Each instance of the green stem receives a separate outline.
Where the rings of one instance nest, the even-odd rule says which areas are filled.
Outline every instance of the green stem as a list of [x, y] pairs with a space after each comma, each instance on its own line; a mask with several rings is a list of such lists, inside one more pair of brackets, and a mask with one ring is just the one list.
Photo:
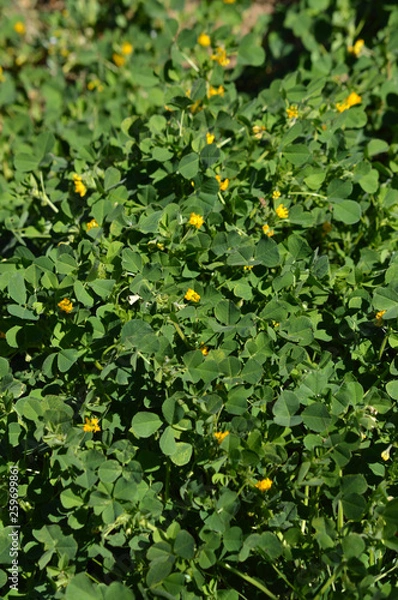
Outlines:
[[326, 582], [322, 587], [319, 592], [314, 598], [313, 600], [323, 600], [324, 596], [324, 594], [333, 584], [337, 576], [337, 571], [335, 571]]
[[321, 198], [325, 200], [327, 200], [327, 197], [317, 193], [309, 192], [289, 192], [288, 194], [289, 196], [294, 195], [299, 195], [306, 196], [304, 195], [311, 196]]
[[59, 212], [58, 208], [53, 204], [47, 195], [44, 188], [44, 184], [42, 172], [40, 170], [40, 179], [42, 191], [42, 198], [45, 203], [47, 203], [54, 212], [57, 213]]
[[261, 583], [257, 580], [247, 574], [243, 573], [226, 563], [221, 562], [218, 564], [224, 568], [233, 573], [261, 591], [273, 600], [279, 600], [277, 596], [276, 596], [267, 588]]

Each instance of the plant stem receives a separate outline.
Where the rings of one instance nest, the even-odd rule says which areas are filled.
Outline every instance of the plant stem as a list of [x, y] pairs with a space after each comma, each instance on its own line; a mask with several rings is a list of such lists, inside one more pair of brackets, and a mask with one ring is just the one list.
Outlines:
[[255, 587], [256, 587], [273, 600], [279, 600], [277, 596], [276, 596], [267, 588], [260, 582], [247, 574], [243, 573], [226, 563], [220, 562], [219, 565], [228, 570], [243, 579], [250, 584]]

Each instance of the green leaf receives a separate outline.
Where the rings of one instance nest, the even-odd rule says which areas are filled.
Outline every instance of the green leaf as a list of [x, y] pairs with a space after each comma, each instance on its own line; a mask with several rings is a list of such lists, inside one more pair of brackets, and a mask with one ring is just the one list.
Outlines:
[[27, 172], [32, 171], [37, 169], [40, 161], [35, 155], [26, 153], [20, 153], [15, 156], [14, 163], [16, 170], [23, 172]]
[[238, 64], [256, 66], [258, 67], [264, 64], [265, 58], [265, 51], [258, 42], [258, 38], [255, 34], [249, 33], [244, 36], [241, 40], [238, 49]]
[[366, 501], [364, 497], [356, 493], [353, 493], [343, 497], [342, 502], [344, 516], [349, 520], [357, 521], [361, 520], [364, 514], [366, 507]]
[[280, 265], [280, 257], [278, 247], [275, 241], [267, 237], [268, 238], [261, 238], [256, 247], [255, 252], [255, 260], [264, 266], [271, 268]]
[[158, 416], [154, 413], [147, 411], [142, 411], [135, 414], [132, 420], [131, 427], [132, 432], [139, 438], [147, 438], [151, 436], [162, 426], [162, 422]]
[[342, 200], [338, 202], [336, 201], [333, 205], [333, 215], [335, 219], [344, 223], [348, 225], [356, 223], [361, 219], [362, 213], [361, 206], [356, 201], [348, 200]]
[[68, 371], [78, 359], [80, 355], [80, 351], [76, 349], [61, 349], [57, 356], [57, 360], [58, 368], [61, 373], [64, 373]]
[[73, 577], [67, 586], [65, 593], [65, 600], [77, 600], [77, 598], [80, 600], [98, 600], [98, 593], [96, 589], [88, 577], [84, 573], [80, 573]]
[[311, 430], [319, 433], [324, 431], [328, 429], [332, 422], [332, 418], [329, 413], [325, 405], [319, 402], [315, 402], [304, 409], [301, 414], [304, 425]]
[[389, 396], [395, 400], [398, 400], [398, 380], [393, 380], [395, 381], [391, 381], [386, 384], [386, 390]]
[[232, 301], [228, 300], [221, 300], [216, 306], [214, 312], [217, 319], [222, 323], [226, 325], [232, 325], [236, 324], [239, 320], [241, 315], [240, 311]]
[[290, 162], [295, 166], [299, 167], [306, 163], [311, 157], [311, 153], [308, 148], [307, 145], [298, 143], [286, 146], [286, 148], [282, 151], [282, 155]]
[[189, 463], [191, 459], [193, 448], [191, 444], [183, 442], [176, 442], [176, 450], [171, 457], [171, 461], [178, 466], [183, 466]]
[[302, 346], [306, 346], [312, 343], [314, 336], [313, 325], [310, 319], [304, 316], [294, 317], [289, 318], [286, 322], [288, 337], [288, 339], [297, 343]]
[[8, 283], [7, 289], [10, 296], [17, 304], [24, 305], [26, 302], [26, 289], [25, 284], [24, 277], [21, 271], [19, 271], [13, 274]]
[[375, 138], [377, 139], [372, 139], [367, 145], [367, 153], [368, 157], [370, 157], [383, 153], [388, 152], [389, 148], [389, 144], [384, 140]]
[[121, 174], [119, 170], [113, 167], [108, 167], [105, 172], [104, 181], [104, 187], [105, 191], [107, 191], [112, 188], [114, 187], [120, 182], [121, 178]]
[[115, 280], [111, 279], [96, 279], [96, 280], [88, 282], [88, 285], [92, 288], [94, 292], [104, 300], [108, 298], [112, 292], [115, 284]]
[[101, 481], [105, 483], [112, 483], [120, 476], [122, 472], [122, 468], [119, 462], [115, 460], [107, 460], [101, 464], [98, 470], [98, 475]]
[[328, 199], [331, 201], [339, 200], [348, 198], [351, 195], [353, 187], [352, 182], [338, 179], [333, 179], [329, 185], [328, 184], [327, 193]]
[[274, 415], [274, 421], [279, 425], [286, 427], [292, 427], [302, 422], [301, 416], [294, 416], [298, 411], [300, 404], [298, 397], [292, 391], [284, 390], [280, 395], [274, 405], [272, 411]]
[[194, 558], [195, 548], [195, 541], [191, 534], [185, 530], [180, 530], [177, 535], [174, 544], [174, 552], [179, 556], [188, 560]]
[[75, 295], [77, 300], [85, 306], [90, 307], [94, 306], [94, 300], [91, 295], [87, 292], [83, 284], [78, 280], [76, 280], [73, 286]]
[[157, 352], [159, 348], [159, 341], [155, 333], [149, 323], [140, 319], [133, 319], [124, 324], [121, 331], [121, 340], [126, 348], [135, 348], [145, 354], [152, 354]]
[[172, 456], [177, 450], [175, 439], [174, 431], [172, 427], [169, 426], [165, 428], [159, 441], [159, 444], [162, 452], [167, 456]]
[[342, 546], [345, 559], [355, 558], [359, 558], [364, 551], [366, 547], [366, 545], [361, 535], [354, 533], [350, 533], [342, 538]]
[[202, 150], [200, 154], [200, 160], [204, 168], [210, 167], [219, 161], [221, 157], [221, 152], [218, 147], [214, 144], [207, 144]]
[[133, 592], [121, 583], [117, 581], [113, 581], [106, 589], [104, 597], [104, 600], [135, 600], [135, 596]]
[[182, 176], [186, 179], [190, 179], [194, 178], [197, 174], [199, 169], [199, 156], [195, 153], [190, 153], [183, 157], [180, 161], [178, 169]]

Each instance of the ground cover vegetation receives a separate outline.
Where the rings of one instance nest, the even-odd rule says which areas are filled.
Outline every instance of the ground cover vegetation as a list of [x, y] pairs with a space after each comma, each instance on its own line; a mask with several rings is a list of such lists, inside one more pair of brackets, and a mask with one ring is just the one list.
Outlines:
[[0, 535], [0, 582], [3, 598], [86, 600], [177, 599], [397, 599], [398, 501], [397, 425], [398, 211], [398, 9], [394, 1], [312, 0], [274, 4], [246, 25], [249, 12], [262, 6], [245, 0], [198, 2], [140, 0], [11, 3], [1, 0], [0, 45], [0, 240], [0, 362], [2, 506], [8, 508], [8, 475], [12, 466], [19, 468], [19, 591], [9, 588], [9, 515], [2, 511]]

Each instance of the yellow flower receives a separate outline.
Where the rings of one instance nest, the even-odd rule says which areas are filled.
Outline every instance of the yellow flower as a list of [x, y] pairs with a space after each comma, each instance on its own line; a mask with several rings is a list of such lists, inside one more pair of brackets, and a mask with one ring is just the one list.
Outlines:
[[189, 224], [197, 228], [198, 229], [202, 226], [204, 222], [204, 218], [202, 216], [192, 212], [190, 215]]
[[65, 298], [63, 300], [58, 303], [58, 306], [61, 311], [68, 313], [72, 312], [73, 308], [73, 304], [69, 299]]
[[207, 144], [211, 144], [213, 143], [215, 139], [215, 135], [211, 133], [207, 132], [206, 135], [206, 142]]
[[112, 59], [114, 63], [117, 67], [121, 67], [125, 64], [126, 60], [127, 59], [123, 56], [117, 53], [113, 53], [112, 55]]
[[193, 114], [194, 114], [204, 109], [203, 108], [201, 105], [201, 100], [196, 100], [189, 108], [190, 112]]
[[392, 446], [393, 445], [389, 445], [387, 449], [382, 452], [381, 453], [381, 458], [385, 461], [389, 460], [390, 458], [390, 453]]
[[286, 110], [287, 115], [289, 119], [294, 119], [298, 118], [299, 114], [297, 106], [293, 105], [290, 105]]
[[227, 54], [224, 48], [218, 47], [217, 46], [215, 53], [211, 54], [211, 59], [217, 62], [221, 66], [225, 67], [226, 66], [230, 63], [230, 59], [227, 56]]
[[268, 237], [272, 237], [274, 234], [274, 230], [270, 228], [271, 227], [267, 224], [264, 224], [262, 228], [264, 234], [268, 236]]
[[3, 69], [0, 65], [0, 83], [5, 81], [4, 72], [3, 74]]
[[236, 0], [223, 0], [225, 4], [234, 4]]
[[129, 42], [126, 41], [122, 43], [121, 47], [121, 51], [123, 55], [128, 56], [132, 54], [133, 50], [133, 45]]
[[229, 435], [229, 431], [224, 431], [226, 432], [216, 432], [215, 431], [214, 436], [219, 444], [221, 444], [224, 439]]
[[383, 325], [383, 317], [386, 312], [386, 310], [381, 310], [383, 311], [378, 311], [375, 316], [377, 326], [380, 327]]
[[97, 432], [101, 431], [101, 430], [98, 424], [98, 418], [94, 418], [88, 419], [87, 416], [85, 419], [85, 423], [82, 429], [86, 432]]
[[87, 83], [87, 88], [91, 91], [95, 90], [96, 89], [100, 92], [102, 92], [104, 90], [104, 86], [103, 85], [99, 79], [93, 79]]
[[353, 46], [348, 46], [348, 52], [356, 56], [357, 57], [360, 55], [365, 43], [363, 39], [358, 39]]
[[288, 218], [289, 214], [289, 210], [283, 204], [279, 204], [279, 205], [275, 210], [278, 217], [282, 219]]
[[359, 104], [362, 102], [362, 98], [356, 92], [352, 92], [343, 102], [336, 103], [336, 108], [340, 113], [348, 109], [357, 104]]
[[76, 174], [72, 176], [75, 187], [75, 193], [79, 194], [82, 198], [83, 197], [85, 196], [87, 192], [87, 188], [86, 187], [83, 183], [82, 181], [82, 177]]
[[200, 45], [204, 47], [209, 47], [211, 44], [211, 39], [209, 35], [205, 33], [201, 33], [198, 38], [197, 40], [199, 44]]
[[243, 269], [245, 270], [243, 271], [251, 271], [253, 269], [253, 265], [244, 265]]
[[209, 98], [213, 96], [218, 95], [224, 96], [225, 88], [221, 85], [217, 88], [210, 85], [209, 88], [207, 95], [208, 97]]
[[189, 288], [186, 293], [185, 295], [185, 299], [188, 301], [199, 302], [200, 298], [200, 295], [193, 290], [194, 289]]
[[200, 350], [203, 355], [203, 356], [207, 356], [209, 352], [209, 348], [202, 343], [200, 345]]
[[88, 222], [86, 227], [87, 231], [91, 230], [93, 228], [98, 228], [99, 226], [98, 222], [94, 219], [93, 219], [89, 222]]
[[215, 177], [219, 184], [219, 187], [220, 191], [226, 191], [229, 185], [229, 179], [227, 178], [223, 180], [220, 179], [222, 178], [218, 175], [215, 176], [217, 177]]
[[272, 198], [275, 200], [279, 199], [281, 196], [281, 192], [278, 190], [274, 190], [272, 193]]
[[260, 140], [261, 138], [262, 140], [263, 135], [266, 130], [266, 127], [263, 125], [255, 125], [252, 127], [252, 131], [253, 133], [255, 138]]
[[271, 479], [267, 478], [266, 479], [256, 482], [255, 487], [257, 488], [262, 492], [268, 491], [272, 486], [273, 482]]
[[22, 36], [25, 35], [26, 31], [26, 27], [24, 23], [21, 21], [17, 21], [14, 25], [14, 31], [20, 35]]

